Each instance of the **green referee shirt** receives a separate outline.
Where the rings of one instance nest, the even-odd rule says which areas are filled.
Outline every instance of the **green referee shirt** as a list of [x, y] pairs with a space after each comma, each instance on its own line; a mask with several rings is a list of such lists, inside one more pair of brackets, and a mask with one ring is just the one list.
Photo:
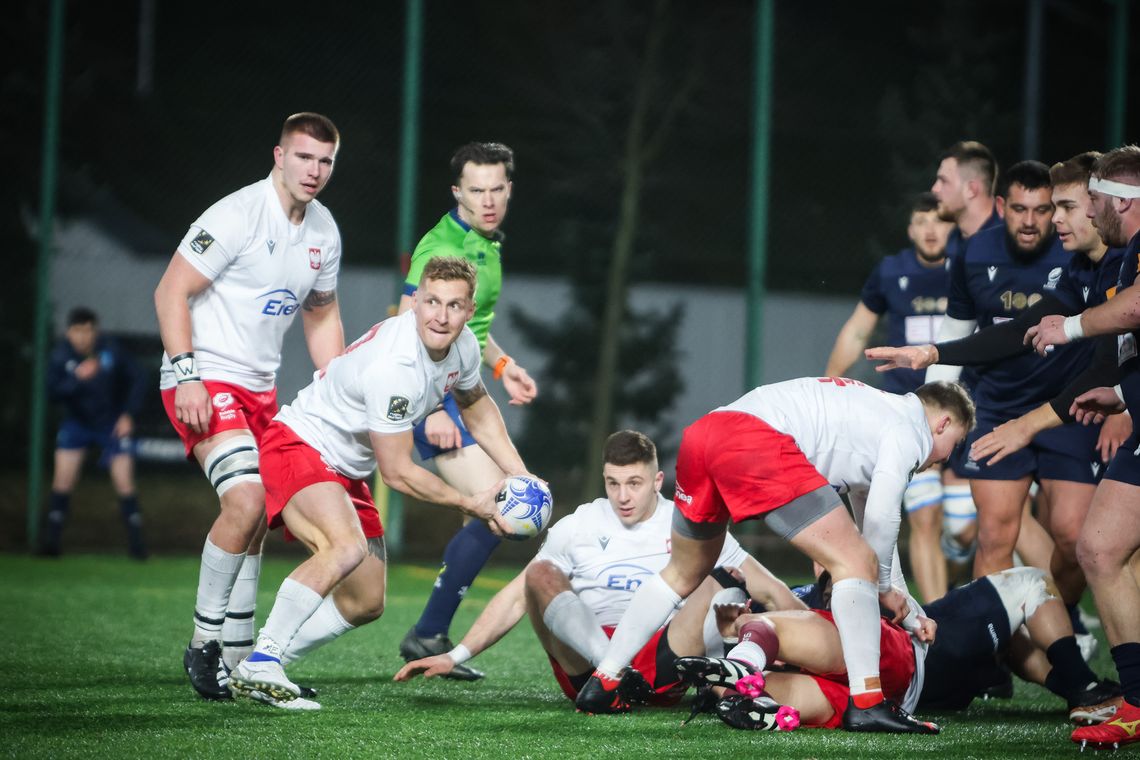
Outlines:
[[487, 338], [494, 315], [494, 309], [500, 295], [502, 280], [501, 257], [501, 235], [497, 234], [495, 240], [485, 237], [461, 220], [457, 208], [447, 213], [418, 243], [413, 253], [409, 270], [403, 289], [404, 295], [413, 295], [416, 291], [426, 263], [432, 258], [438, 256], [465, 257], [477, 270], [476, 304], [474, 314], [468, 325], [478, 339], [481, 350], [485, 349]]

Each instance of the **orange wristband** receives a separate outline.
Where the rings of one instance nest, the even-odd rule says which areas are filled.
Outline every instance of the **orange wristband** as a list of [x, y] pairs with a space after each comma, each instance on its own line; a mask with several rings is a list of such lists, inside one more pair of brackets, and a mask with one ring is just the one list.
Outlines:
[[501, 379], [507, 365], [512, 360], [510, 356], [503, 354], [493, 367], [493, 379], [497, 380]]

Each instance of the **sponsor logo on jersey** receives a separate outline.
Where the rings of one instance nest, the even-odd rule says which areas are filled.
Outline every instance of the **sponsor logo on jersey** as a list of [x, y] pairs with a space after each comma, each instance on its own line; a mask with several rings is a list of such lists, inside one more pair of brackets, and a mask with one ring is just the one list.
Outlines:
[[598, 580], [603, 580], [606, 588], [629, 591], [636, 591], [645, 580], [655, 575], [655, 571], [642, 566], [629, 563], [619, 563], [601, 569], [597, 576]]
[[321, 249], [318, 247], [311, 247], [308, 249], [309, 257], [309, 261], [311, 269], [318, 270], [321, 268]]
[[1100, 469], [1100, 463], [1096, 462], [1092, 462], [1091, 465], [1092, 474], [1094, 478], [1098, 476]]
[[674, 501], [681, 501], [687, 504], [691, 505], [693, 501], [692, 497], [683, 491], [681, 486], [678, 482], [675, 486], [675, 490]]
[[1055, 291], [1064, 270], [1060, 267], [1055, 267], [1047, 274], [1047, 281], [1042, 288]]
[[220, 392], [215, 394], [211, 400], [213, 406], [217, 409], [223, 409], [231, 405], [234, 401], [232, 393], [227, 392]]
[[610, 541], [610, 537], [606, 536], [599, 536], [598, 541], [603, 551], [607, 548], [608, 544]]
[[273, 254], [275, 247], [277, 241], [270, 239], [266, 241], [269, 255]]
[[988, 278], [990, 282], [993, 282], [998, 270], [996, 266], [989, 266], [987, 270]]
[[909, 283], [909, 278], [906, 276], [902, 276], [898, 278], [898, 285], [901, 291], [906, 291]]
[[214, 241], [214, 239], [206, 230], [202, 229], [197, 236], [192, 239], [190, 243], [190, 247], [193, 252], [202, 255], [207, 250]]
[[449, 373], [445, 382], [444, 389], [445, 394], [449, 392], [458, 378], [460, 373], [457, 371], [449, 372]]
[[993, 643], [994, 651], [998, 650], [1000, 643], [1000, 641], [993, 623], [987, 623], [987, 631], [989, 634]]
[[409, 399], [401, 396], [391, 396], [387, 413], [387, 418], [392, 421], [399, 421], [404, 419], [407, 414], [409, 403]]
[[1090, 290], [1089, 286], [1084, 286], [1082, 289], [1083, 300], [1087, 303]]
[[295, 294], [287, 289], [277, 289], [261, 294], [258, 298], [260, 305], [260, 314], [271, 316], [290, 316], [301, 306]]

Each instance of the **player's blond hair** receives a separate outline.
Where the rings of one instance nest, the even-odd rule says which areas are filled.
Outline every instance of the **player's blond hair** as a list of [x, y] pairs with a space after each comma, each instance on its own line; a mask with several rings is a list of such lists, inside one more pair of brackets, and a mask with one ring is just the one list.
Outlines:
[[936, 408], [949, 414], [957, 422], [961, 423], [967, 431], [973, 430], [976, 424], [976, 414], [975, 405], [969, 394], [964, 387], [957, 383], [942, 381], [937, 381], [924, 384], [916, 389], [915, 393], [925, 406]]
[[469, 296], [473, 299], [475, 295], [477, 278], [474, 266], [467, 259], [451, 256], [437, 256], [430, 259], [425, 266], [420, 279], [419, 288], [428, 280], [445, 281], [463, 280], [469, 285]]

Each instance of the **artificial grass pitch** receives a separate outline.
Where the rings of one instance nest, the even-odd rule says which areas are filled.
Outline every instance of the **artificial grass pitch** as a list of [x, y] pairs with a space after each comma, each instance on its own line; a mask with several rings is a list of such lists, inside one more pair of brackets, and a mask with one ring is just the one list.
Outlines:
[[[0, 554], [0, 757], [231, 758], [390, 757], [464, 758], [691, 757], [840, 758], [937, 756], [944, 758], [1052, 758], [1077, 754], [1061, 702], [1041, 688], [1018, 682], [1013, 700], [978, 701], [966, 713], [922, 714], [943, 724], [941, 736], [855, 735], [839, 731], [747, 732], [730, 729], [713, 716], [699, 716], [683, 728], [689, 701], [674, 709], [644, 709], [627, 716], [578, 715], [556, 686], [545, 657], [526, 620], [496, 646], [472, 662], [488, 676], [475, 684], [432, 679], [399, 684], [390, 680], [401, 664], [397, 643], [417, 617], [434, 576], [434, 568], [394, 564], [389, 580], [387, 611], [379, 621], [351, 633], [290, 668], [293, 679], [320, 690], [321, 712], [292, 713], [247, 702], [208, 703], [194, 694], [182, 669], [182, 653], [190, 634], [198, 558], [158, 558], [142, 563], [106, 556], [66, 556], [59, 561]], [[470, 592], [451, 631], [457, 642], [491, 595], [518, 570], [488, 570]], [[281, 579], [292, 569], [292, 561], [268, 558], [262, 576], [257, 619], [263, 621]], [[1094, 669], [1111, 673], [1102, 638]]]

